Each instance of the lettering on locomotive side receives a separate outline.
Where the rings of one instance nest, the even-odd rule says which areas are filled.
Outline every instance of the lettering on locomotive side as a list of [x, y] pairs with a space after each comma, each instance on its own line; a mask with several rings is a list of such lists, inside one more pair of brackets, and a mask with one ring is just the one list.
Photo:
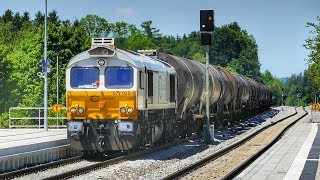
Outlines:
[[134, 95], [134, 93], [129, 91], [113, 91], [113, 95], [117, 96], [118, 95], [122, 95], [126, 96], [127, 94], [127, 96], [132, 95]]

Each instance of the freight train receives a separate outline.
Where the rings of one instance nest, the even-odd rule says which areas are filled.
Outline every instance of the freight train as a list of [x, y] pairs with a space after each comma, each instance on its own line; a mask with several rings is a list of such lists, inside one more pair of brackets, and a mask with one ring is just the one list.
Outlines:
[[209, 70], [209, 91], [210, 107], [205, 106], [205, 65], [199, 62], [153, 50], [147, 50], [135, 52], [116, 48], [114, 44], [114, 39], [102, 38], [92, 38], [92, 48], [77, 55], [71, 59], [66, 69], [67, 134], [73, 148], [86, 152], [114, 152], [131, 150], [148, 145], [155, 145], [170, 141], [177, 137], [184, 137], [189, 136], [193, 133], [201, 133], [205, 118], [205, 108], [210, 108], [210, 121], [217, 127], [237, 121], [242, 118], [270, 108], [272, 101], [272, 91], [264, 86], [251, 79], [238, 74], [210, 65]]

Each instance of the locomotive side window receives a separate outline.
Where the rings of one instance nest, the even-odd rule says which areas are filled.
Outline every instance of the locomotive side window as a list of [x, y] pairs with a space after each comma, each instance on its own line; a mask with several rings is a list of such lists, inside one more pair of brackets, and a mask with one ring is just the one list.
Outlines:
[[170, 102], [174, 102], [175, 100], [175, 76], [174, 75], [170, 75]]
[[133, 69], [130, 67], [107, 67], [105, 70], [105, 86], [110, 89], [114, 89], [131, 88], [133, 85]]
[[99, 84], [99, 68], [93, 67], [73, 67], [71, 70], [71, 87], [74, 88], [80, 88], [89, 89], [98, 88]]
[[148, 72], [148, 97], [152, 97], [153, 95], [153, 73], [152, 72]]

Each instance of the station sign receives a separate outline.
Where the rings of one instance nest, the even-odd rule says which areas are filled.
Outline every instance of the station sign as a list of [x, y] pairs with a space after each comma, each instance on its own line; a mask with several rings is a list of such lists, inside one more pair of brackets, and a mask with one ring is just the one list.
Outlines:
[[319, 108], [319, 104], [317, 103], [313, 103], [312, 106], [312, 110], [318, 110]]
[[61, 112], [61, 104], [54, 104], [52, 107], [53, 112], [57, 113]]

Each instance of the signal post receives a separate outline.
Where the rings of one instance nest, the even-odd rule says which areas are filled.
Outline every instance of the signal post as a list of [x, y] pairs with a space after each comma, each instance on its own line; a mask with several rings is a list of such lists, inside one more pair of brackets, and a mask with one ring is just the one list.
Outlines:
[[200, 10], [200, 25], [201, 41], [201, 45], [207, 46], [206, 47], [206, 72], [205, 76], [206, 80], [206, 117], [206, 124], [203, 129], [203, 133], [205, 142], [208, 143], [212, 143], [214, 140], [214, 125], [213, 123], [210, 127], [210, 114], [209, 93], [209, 47], [211, 44], [211, 37], [214, 30], [214, 11], [212, 10]]

